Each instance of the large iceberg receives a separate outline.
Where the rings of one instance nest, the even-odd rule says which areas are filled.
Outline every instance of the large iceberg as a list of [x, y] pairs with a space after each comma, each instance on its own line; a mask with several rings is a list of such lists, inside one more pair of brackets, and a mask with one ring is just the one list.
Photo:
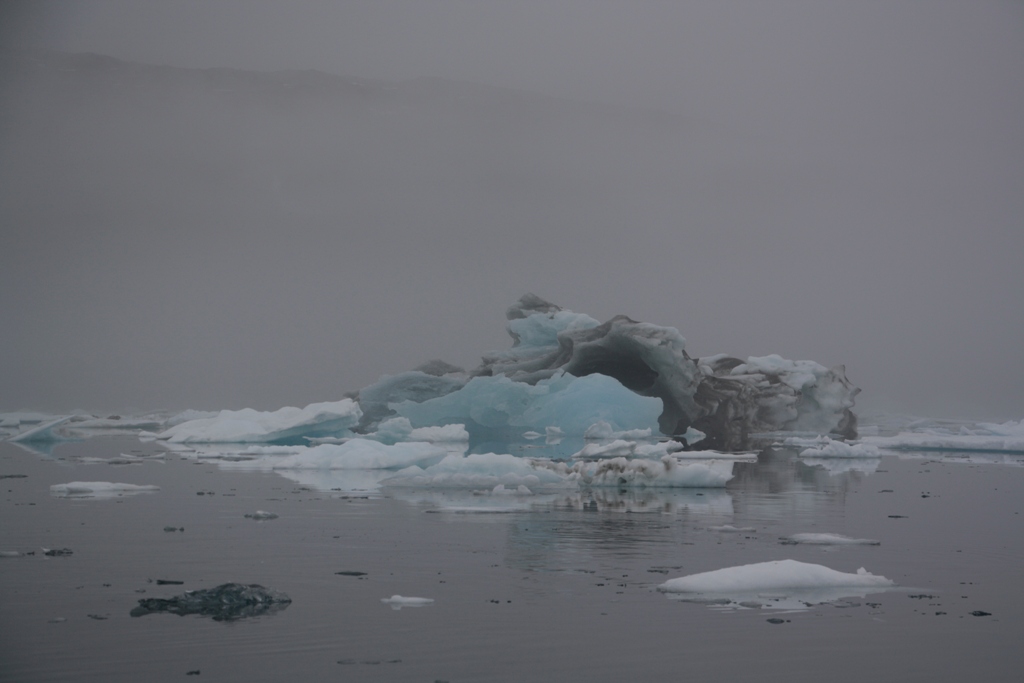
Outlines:
[[478, 367], [468, 373], [439, 361], [404, 374], [385, 377], [355, 395], [365, 415], [358, 429], [369, 432], [383, 418], [396, 415], [408, 418], [415, 427], [452, 423], [464, 423], [471, 434], [521, 434], [524, 430], [540, 433], [555, 426], [568, 435], [583, 435], [601, 421], [608, 423], [607, 431], [649, 429], [685, 440], [691, 448], [698, 430], [704, 434], [698, 448], [735, 451], [745, 448], [754, 434], [784, 431], [856, 437], [856, 418], [851, 410], [858, 390], [846, 379], [842, 365], [830, 369], [812, 361], [790, 361], [775, 355], [742, 359], [721, 355], [693, 359], [685, 351], [685, 340], [676, 328], [638, 322], [620, 314], [602, 324], [528, 293], [507, 310], [508, 331], [514, 342], [510, 349], [486, 354]]
[[[283, 408], [270, 414], [253, 410], [227, 411], [174, 424], [157, 436], [172, 443], [217, 443], [240, 442], [290, 443], [302, 440], [339, 441], [357, 434], [387, 443], [451, 439], [498, 442], [545, 434], [581, 440], [640, 439], [653, 433], [670, 436], [685, 448], [735, 452], [749, 447], [752, 437], [771, 432], [799, 432], [856, 438], [856, 418], [851, 410], [856, 392], [839, 366], [830, 369], [812, 361], [790, 361], [775, 355], [742, 359], [721, 355], [692, 359], [686, 352], [684, 339], [676, 328], [638, 322], [620, 314], [603, 323], [528, 294], [506, 311], [512, 348], [485, 354], [479, 367], [469, 371], [435, 360], [406, 372], [386, 376], [339, 402], [313, 404], [304, 408]], [[463, 425], [439, 431], [444, 425]]]

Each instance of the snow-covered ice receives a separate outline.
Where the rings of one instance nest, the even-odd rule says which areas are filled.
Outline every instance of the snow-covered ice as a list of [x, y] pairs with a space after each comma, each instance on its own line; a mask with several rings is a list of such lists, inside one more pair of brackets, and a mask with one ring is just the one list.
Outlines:
[[248, 409], [235, 411], [223, 410], [214, 417], [197, 419], [183, 422], [160, 433], [157, 438], [174, 443], [235, 443], [283, 441], [307, 436], [338, 435], [358, 423], [362, 413], [357, 403], [349, 398], [336, 402], [314, 403], [303, 408], [285, 407], [272, 412], [264, 412]]
[[107, 482], [102, 481], [96, 482], [85, 482], [78, 481], [62, 484], [58, 484], [50, 486], [51, 495], [62, 497], [76, 497], [109, 498], [159, 491], [159, 487], [154, 485], [138, 485], [125, 483]]

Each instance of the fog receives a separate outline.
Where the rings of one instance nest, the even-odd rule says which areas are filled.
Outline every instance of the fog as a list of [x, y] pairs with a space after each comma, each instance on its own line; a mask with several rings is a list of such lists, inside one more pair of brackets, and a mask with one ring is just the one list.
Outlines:
[[0, 409], [271, 408], [327, 400], [435, 357], [472, 368], [484, 351], [508, 346], [503, 310], [527, 291], [603, 320], [617, 314], [681, 329], [691, 354], [780, 355], [845, 366], [864, 406], [936, 416], [1024, 418], [1024, 315], [1024, 125], [1024, 5], [1013, 2], [846, 3], [810, 2], [444, 2], [6, 3], [0, 14], [0, 366]]

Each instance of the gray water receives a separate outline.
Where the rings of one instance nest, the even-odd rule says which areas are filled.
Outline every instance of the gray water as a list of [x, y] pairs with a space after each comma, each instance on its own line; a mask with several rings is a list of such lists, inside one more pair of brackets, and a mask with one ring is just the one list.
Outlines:
[[[789, 452], [763, 451], [755, 462], [739, 463], [728, 489], [537, 496], [503, 512], [475, 513], [472, 494], [417, 491], [364, 493], [321, 490], [274, 473], [230, 470], [123, 437], [62, 444], [46, 455], [0, 442], [0, 550], [35, 554], [0, 558], [0, 681], [128, 681], [195, 680], [524, 681], [728, 680], [733, 681], [1019, 681], [1023, 675], [1024, 593], [1020, 581], [1024, 547], [1024, 457], [991, 463], [959, 457], [887, 457], [844, 473], [806, 464]], [[770, 607], [742, 609], [672, 600], [654, 587], [670, 577], [786, 557], [851, 573], [860, 567], [895, 580], [897, 589], [792, 611]], [[227, 582], [257, 583], [288, 594], [293, 603], [275, 614], [224, 623], [200, 616], [129, 615], [141, 597], [166, 597]], [[109, 481], [159, 485], [160, 491], [108, 500], [51, 496], [49, 486], [73, 481]], [[829, 532], [880, 540], [877, 546], [818, 547], [780, 544], [780, 537], [802, 532]], [[434, 598], [429, 606], [396, 610], [380, 601], [394, 594]], [[111, 464], [121, 452], [141, 456], [141, 464]], [[258, 522], [243, 516], [260, 509], [280, 517]], [[47, 557], [43, 548], [71, 548], [70, 556]], [[721, 526], [752, 527], [753, 531], [723, 533]]]

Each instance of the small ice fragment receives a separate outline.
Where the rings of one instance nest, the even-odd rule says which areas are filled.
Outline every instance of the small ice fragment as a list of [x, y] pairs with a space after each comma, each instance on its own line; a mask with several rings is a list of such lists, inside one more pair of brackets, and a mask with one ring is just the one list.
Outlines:
[[50, 489], [51, 495], [62, 497], [77, 497], [110, 498], [158, 491], [160, 487], [153, 485], [140, 485], [112, 482], [71, 482], [64, 484], [51, 485]]
[[247, 518], [253, 519], [258, 521], [275, 519], [279, 517], [279, 515], [275, 513], [261, 510], [257, 510], [256, 512], [252, 513], [246, 513], [244, 516]]
[[51, 549], [43, 548], [44, 555], [52, 557], [58, 557], [69, 556], [73, 554], [72, 550], [68, 548]]
[[429, 598], [415, 597], [405, 597], [397, 594], [387, 598], [380, 599], [382, 603], [391, 605], [392, 609], [399, 610], [403, 607], [421, 607], [431, 604], [435, 601]]
[[19, 551], [8, 550], [0, 551], [0, 558], [10, 558], [21, 557], [25, 554]]
[[542, 436], [539, 432], [533, 431], [527, 431], [522, 434], [523, 438], [530, 440], [533, 440], [541, 437]]
[[753, 527], [738, 527], [726, 524], [728, 525], [713, 526], [709, 527], [709, 530], [725, 533], [751, 533], [757, 530]]
[[880, 541], [863, 538], [854, 538], [832, 533], [799, 533], [784, 537], [783, 541], [794, 544], [823, 545], [880, 545]]

